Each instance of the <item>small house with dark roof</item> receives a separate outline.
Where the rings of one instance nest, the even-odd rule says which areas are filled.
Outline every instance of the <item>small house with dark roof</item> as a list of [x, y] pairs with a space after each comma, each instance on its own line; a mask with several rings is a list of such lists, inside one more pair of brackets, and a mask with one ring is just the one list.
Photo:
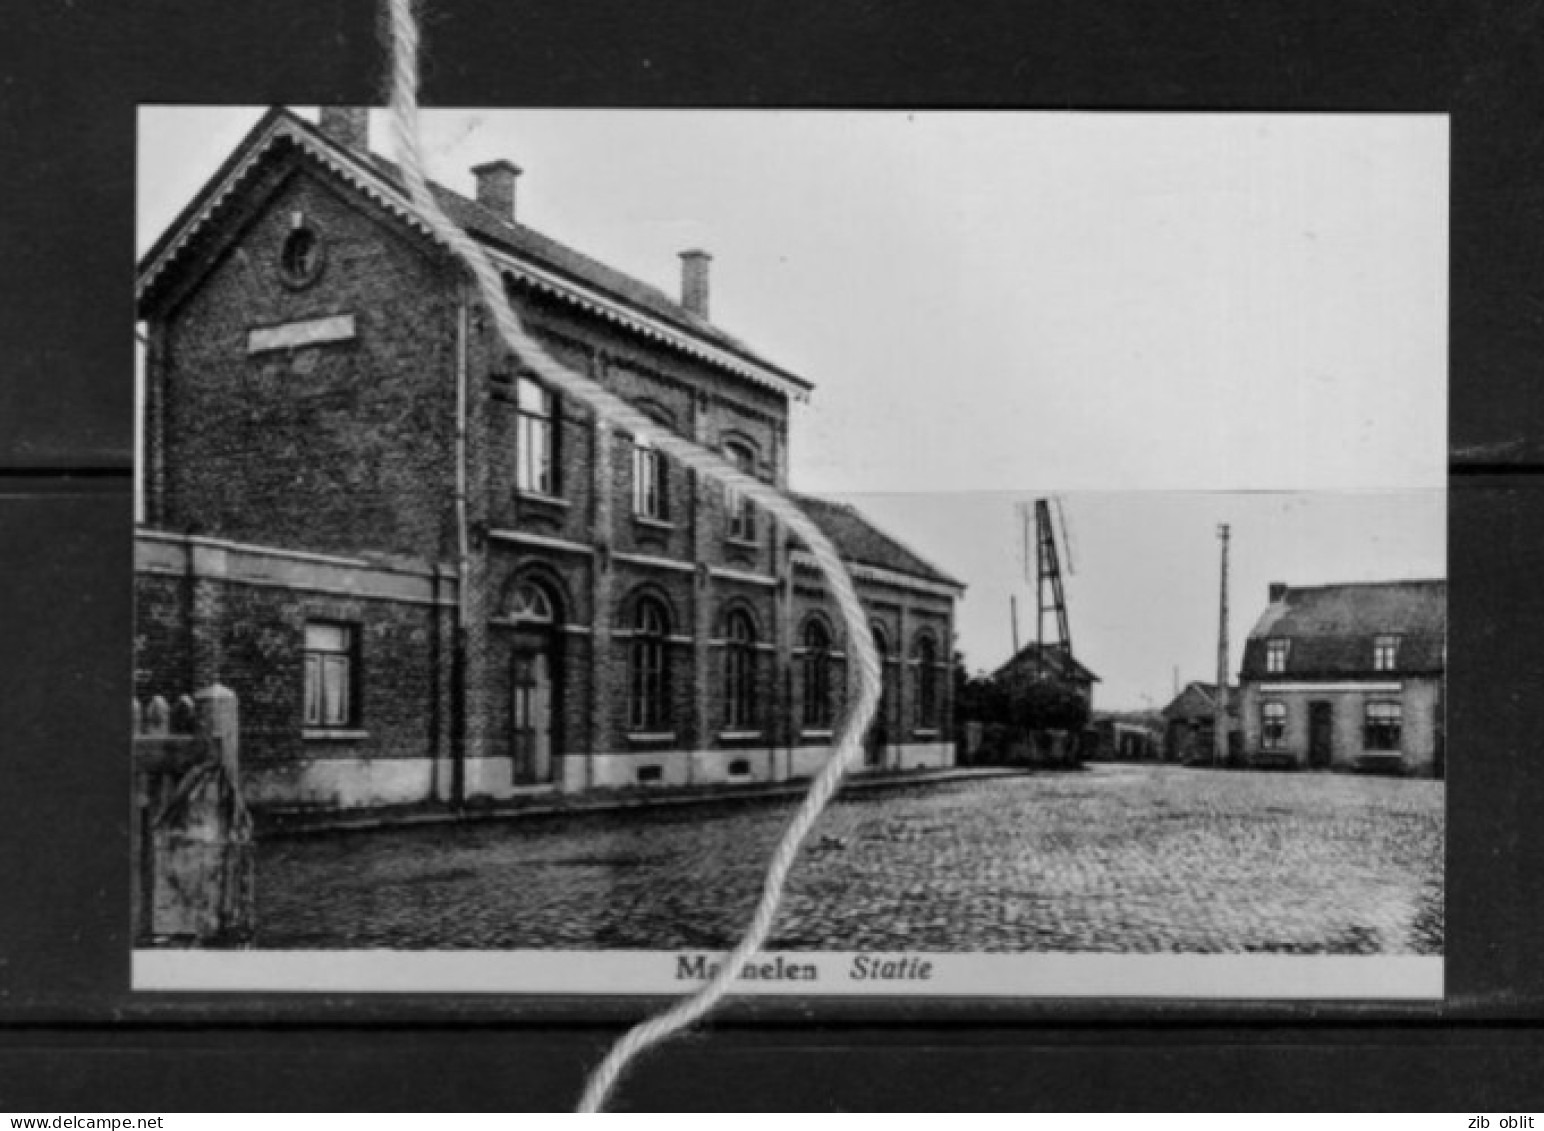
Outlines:
[[[1163, 756], [1166, 760], [1180, 762], [1209, 762], [1215, 758], [1215, 732], [1218, 692], [1218, 685], [1199, 681], [1191, 681], [1160, 711], [1164, 722]], [[1236, 727], [1238, 714], [1238, 688], [1229, 688], [1227, 711], [1231, 735]]]
[[1043, 682], [1063, 687], [1076, 694], [1091, 713], [1093, 702], [1093, 684], [1099, 682], [1099, 677], [1077, 660], [1066, 646], [1058, 643], [1042, 645], [1030, 642], [995, 671], [992, 678], [996, 680]]
[[[828, 758], [848, 693], [849, 641], [819, 572], [784, 528], [743, 499], [690, 475], [537, 381], [502, 344], [455, 258], [414, 214], [397, 167], [370, 151], [365, 110], [329, 107], [317, 126], [281, 108], [266, 114], [138, 264], [137, 313], [146, 330], [144, 520], [136, 536], [136, 694], [143, 698], [223, 682], [240, 696], [244, 787], [255, 806], [336, 807], [465, 802], [552, 791], [748, 783], [812, 775]], [[473, 168], [471, 197], [435, 185], [440, 205], [489, 254], [526, 326], [560, 362], [588, 374], [668, 427], [720, 451], [743, 470], [787, 489], [789, 405], [809, 398], [812, 384], [754, 351], [710, 319], [710, 255], [684, 250], [678, 297], [626, 275], [534, 230], [517, 209], [518, 166], [498, 159]], [[841, 503], [800, 500], [849, 563], [885, 663], [885, 703], [869, 738], [868, 767], [907, 769], [951, 765], [953, 614], [962, 586]]]
[[1247, 753], [1254, 764], [1321, 768], [1362, 769], [1441, 776], [1445, 759], [1444, 725], [1446, 632], [1446, 581], [1415, 580], [1294, 587], [1279, 583], [1270, 585], [1267, 606], [1247, 638], [1241, 674], [1241, 713]]

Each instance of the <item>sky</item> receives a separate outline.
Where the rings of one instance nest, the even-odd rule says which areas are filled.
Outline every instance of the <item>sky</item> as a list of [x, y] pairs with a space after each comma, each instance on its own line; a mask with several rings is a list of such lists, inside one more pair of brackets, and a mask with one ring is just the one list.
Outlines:
[[[958, 612], [959, 644], [970, 668], [994, 668], [1010, 651], [1009, 593], [1027, 607], [1015, 503], [1058, 494], [1071, 526], [1076, 571], [1067, 584], [1077, 654], [1102, 677], [1097, 704], [1122, 708], [1167, 700], [1176, 664], [1183, 680], [1215, 677], [1219, 522], [1233, 524], [1233, 665], [1268, 584], [1445, 574], [1448, 120], [1442, 115], [1125, 114], [978, 112], [426, 111], [425, 150], [434, 177], [470, 195], [470, 166], [503, 156], [522, 166], [518, 208], [523, 223], [674, 294], [682, 249], [711, 251], [713, 321], [817, 387], [791, 421], [792, 486], [857, 502], [879, 525], [970, 586]], [[147, 248], [260, 115], [261, 109], [145, 107], [139, 118], [139, 251]], [[385, 117], [374, 114], [372, 144], [387, 153]]]

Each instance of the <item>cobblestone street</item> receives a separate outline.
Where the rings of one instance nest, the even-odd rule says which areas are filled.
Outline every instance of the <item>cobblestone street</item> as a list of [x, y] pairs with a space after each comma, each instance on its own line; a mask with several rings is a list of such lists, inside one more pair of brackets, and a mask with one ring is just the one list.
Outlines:
[[[1214, 772], [1166, 766], [1097, 765], [1081, 773], [1046, 774], [873, 791], [843, 798], [823, 817], [796, 869], [770, 949], [1156, 952], [1441, 953], [1443, 922], [1443, 784], [1348, 775]], [[792, 803], [762, 801], [278, 839], [262, 842], [259, 854], [260, 945], [269, 948], [726, 948], [738, 937], [758, 891], [762, 871]]]

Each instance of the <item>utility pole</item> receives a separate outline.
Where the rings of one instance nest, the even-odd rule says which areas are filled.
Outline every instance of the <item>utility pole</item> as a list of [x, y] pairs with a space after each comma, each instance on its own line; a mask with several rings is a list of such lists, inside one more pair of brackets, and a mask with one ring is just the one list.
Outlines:
[[1020, 648], [1019, 625], [1017, 611], [1016, 596], [1010, 595], [1010, 607], [1013, 650], [1012, 655], [1017, 658]]
[[1221, 545], [1220, 590], [1216, 712], [1214, 724], [1214, 765], [1225, 764], [1228, 752], [1229, 650], [1228, 627], [1228, 557], [1230, 532], [1228, 524], [1219, 524], [1218, 533]]

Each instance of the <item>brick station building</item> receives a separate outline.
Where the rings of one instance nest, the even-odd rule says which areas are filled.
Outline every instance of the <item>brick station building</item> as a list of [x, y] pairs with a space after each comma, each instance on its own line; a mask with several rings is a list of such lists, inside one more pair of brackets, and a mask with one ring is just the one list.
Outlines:
[[[848, 693], [845, 631], [808, 554], [765, 513], [688, 474], [534, 381], [500, 343], [460, 266], [414, 216], [394, 165], [369, 152], [365, 110], [324, 109], [319, 127], [278, 108], [266, 114], [139, 264], [138, 313], [146, 328], [144, 522], [136, 538], [136, 694], [169, 696], [219, 679], [240, 695], [244, 786], [255, 805], [341, 807], [506, 798], [522, 792], [767, 781], [810, 775], [824, 763]], [[475, 200], [437, 188], [445, 211], [491, 253], [526, 324], [561, 362], [592, 376], [657, 419], [786, 488], [790, 402], [808, 399], [810, 384], [759, 356], [709, 321], [709, 256], [684, 252], [680, 301], [540, 235], [516, 219], [517, 167], [503, 160], [474, 168]], [[849, 563], [885, 662], [885, 699], [864, 762], [870, 770], [950, 766], [953, 603], [964, 588], [842, 504], [801, 499]]]

